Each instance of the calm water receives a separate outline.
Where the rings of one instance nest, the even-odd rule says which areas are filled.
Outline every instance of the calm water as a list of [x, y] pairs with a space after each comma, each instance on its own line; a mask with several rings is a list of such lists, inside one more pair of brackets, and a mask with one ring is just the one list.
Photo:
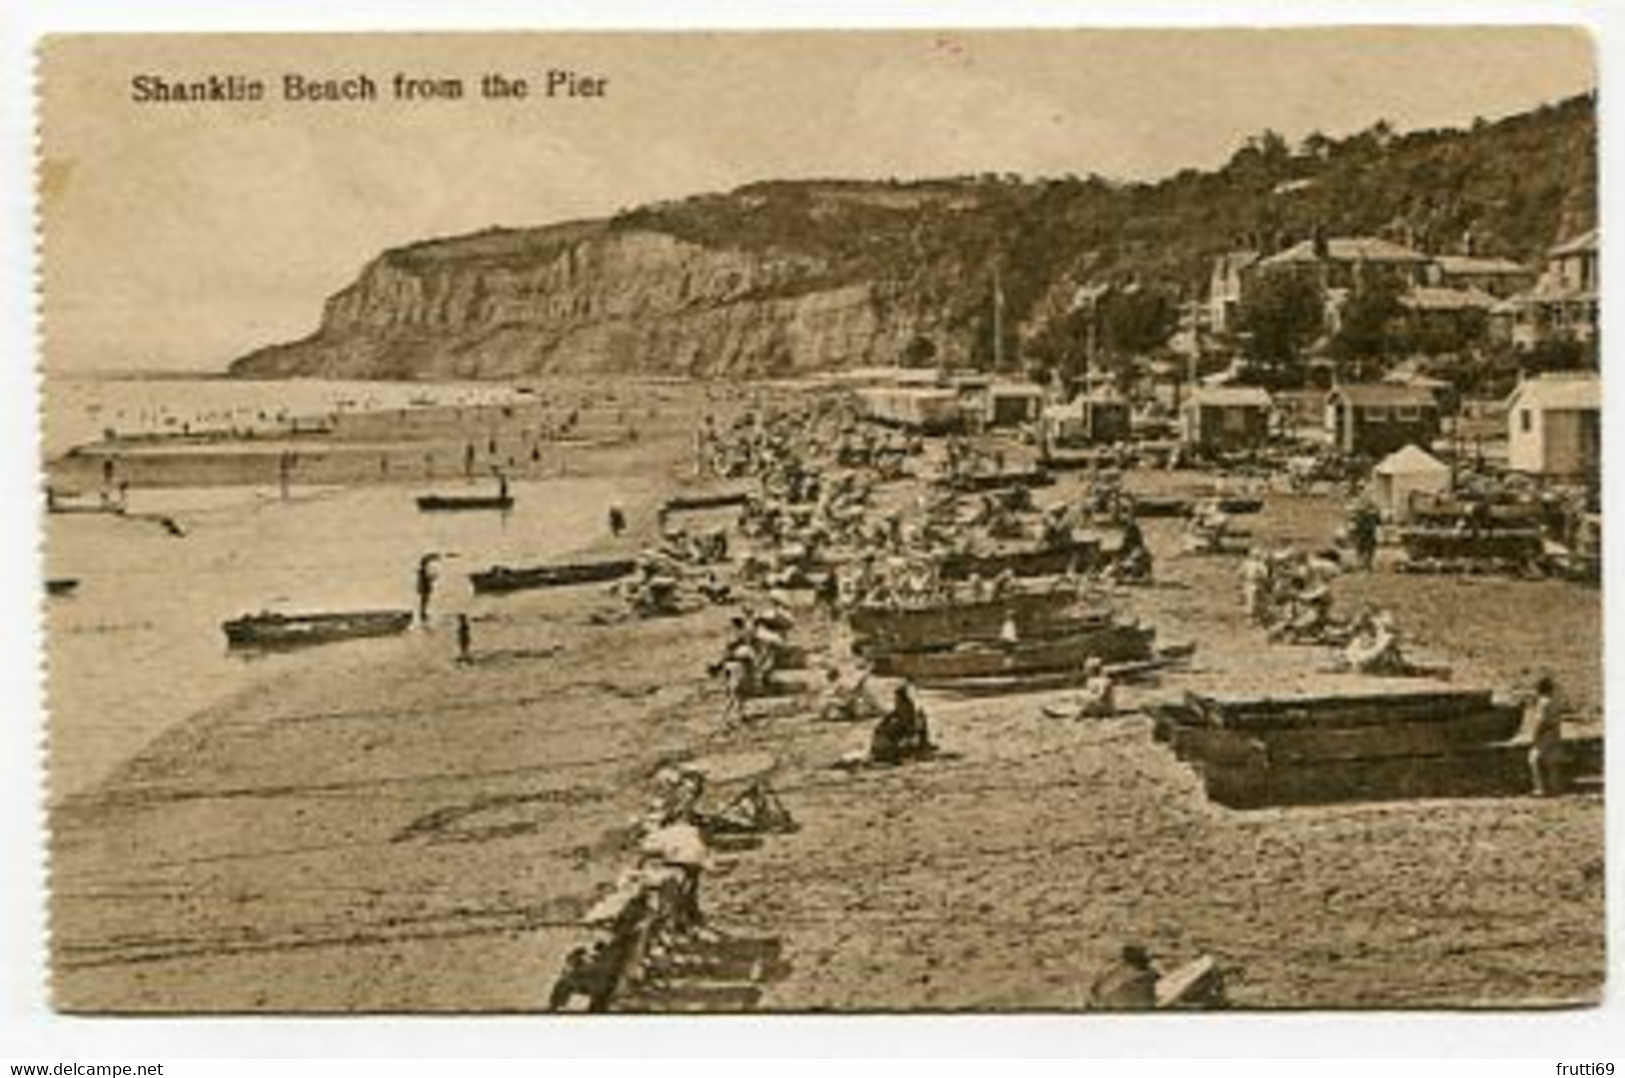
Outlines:
[[513, 513], [419, 513], [414, 504], [417, 488], [295, 489], [285, 502], [270, 488], [132, 490], [130, 510], [172, 515], [188, 532], [176, 539], [151, 522], [89, 515], [47, 517], [47, 573], [81, 579], [76, 594], [47, 601], [53, 772], [59, 795], [84, 789], [132, 754], [165, 727], [271, 673], [302, 669], [316, 675], [337, 650], [399, 648], [400, 641], [362, 641], [249, 660], [226, 652], [220, 622], [235, 615], [261, 610], [300, 611], [413, 606], [415, 562], [427, 551], [455, 552], [459, 558], [442, 564], [435, 605], [441, 611], [475, 608], [465, 573], [497, 562], [522, 563], [556, 557], [601, 536], [609, 506], [621, 497], [614, 482], [565, 478], [512, 485], [517, 504]]
[[510, 385], [486, 383], [392, 383], [331, 381], [300, 379], [267, 382], [226, 379], [75, 377], [51, 377], [46, 387], [45, 454], [53, 457], [74, 446], [99, 440], [109, 429], [123, 435], [163, 433], [179, 434], [183, 427], [272, 431], [292, 419], [313, 419], [338, 412], [403, 409], [415, 404], [462, 405], [500, 404], [525, 399]]

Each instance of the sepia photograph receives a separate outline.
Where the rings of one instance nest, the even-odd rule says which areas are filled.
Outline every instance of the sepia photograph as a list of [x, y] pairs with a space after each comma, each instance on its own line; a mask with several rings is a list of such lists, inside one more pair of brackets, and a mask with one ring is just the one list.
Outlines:
[[36, 54], [42, 510], [49, 1006], [72, 1015], [638, 1014], [1059, 1014], [1596, 1008], [1607, 979], [1597, 50], [1578, 25], [1233, 28], [50, 35]]

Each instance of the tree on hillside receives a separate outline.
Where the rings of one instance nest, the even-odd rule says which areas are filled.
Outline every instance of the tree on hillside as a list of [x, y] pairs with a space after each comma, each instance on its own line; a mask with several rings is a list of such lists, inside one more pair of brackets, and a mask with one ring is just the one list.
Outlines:
[[1143, 287], [1130, 290], [1115, 290], [1107, 294], [1098, 305], [1097, 315], [1101, 350], [1116, 360], [1124, 360], [1153, 351], [1165, 343], [1176, 327], [1177, 311], [1174, 302], [1163, 292]]
[[1262, 274], [1257, 276], [1245, 293], [1238, 312], [1238, 324], [1244, 339], [1246, 357], [1262, 371], [1268, 384], [1286, 386], [1301, 384], [1303, 377], [1303, 352], [1320, 334], [1324, 325], [1323, 303], [1320, 291], [1314, 282], [1294, 274]]
[[1351, 296], [1342, 309], [1338, 330], [1330, 341], [1330, 353], [1343, 367], [1345, 376], [1356, 381], [1380, 375], [1388, 360], [1403, 349], [1402, 309], [1399, 299], [1399, 287], [1392, 282], [1382, 281], [1367, 286]]

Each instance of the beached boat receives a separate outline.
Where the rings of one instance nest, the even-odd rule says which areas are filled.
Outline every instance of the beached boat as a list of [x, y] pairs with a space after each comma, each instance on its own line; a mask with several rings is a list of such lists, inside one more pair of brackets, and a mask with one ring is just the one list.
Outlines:
[[[1327, 691], [1256, 695], [1188, 694], [1183, 702], [1155, 708], [1155, 735], [1196, 769], [1211, 800], [1237, 808], [1341, 801], [1519, 794], [1528, 789], [1527, 746], [1514, 741], [1521, 724], [1521, 708], [1495, 698], [1489, 690], [1415, 686], [1378, 682], [1348, 682]], [[1574, 773], [1583, 776], [1601, 767], [1578, 766]]]
[[1168, 495], [1136, 495], [1132, 500], [1135, 516], [1139, 518], [1152, 518], [1183, 517], [1188, 516], [1193, 502], [1187, 497]]
[[662, 512], [668, 514], [677, 512], [742, 507], [748, 503], [750, 496], [746, 491], [725, 491], [700, 494], [677, 495], [667, 499], [662, 504]]
[[[1044, 693], [1082, 687], [1092, 674], [1082, 667], [1059, 671], [983, 677], [926, 678], [915, 681], [920, 687], [954, 696], [975, 697]], [[1102, 672], [1116, 681], [1133, 681], [1189, 661], [1195, 652], [1195, 645], [1186, 643], [1158, 649], [1148, 658], [1103, 663]], [[1054, 717], [1077, 717], [1077, 714], [1065, 714], [1067, 707], [1062, 705], [1055, 711], [1045, 710]]]
[[996, 639], [1007, 618], [1014, 622], [1019, 636], [1037, 635], [1044, 626], [1064, 620], [1079, 600], [1077, 594], [1067, 588], [1049, 591], [1020, 593], [989, 600], [915, 607], [861, 606], [851, 611], [848, 620], [854, 635], [881, 648], [902, 649], [929, 647], [943, 641]]
[[[1521, 797], [1529, 793], [1528, 744], [1515, 741], [1464, 746], [1443, 752], [1316, 760], [1267, 761], [1259, 755], [1234, 763], [1203, 763], [1198, 770], [1207, 797], [1215, 803], [1238, 809], [1360, 801], [1474, 797]], [[1599, 788], [1602, 778], [1602, 737], [1564, 739], [1565, 770], [1570, 787]]]
[[519, 591], [613, 581], [631, 575], [638, 565], [634, 559], [614, 559], [602, 561], [515, 568], [501, 565], [469, 574], [472, 588], [478, 594], [499, 594]]
[[46, 582], [46, 593], [51, 596], [65, 596], [74, 593], [77, 589], [80, 582], [78, 578], [48, 578]]
[[927, 685], [963, 679], [1013, 677], [1081, 669], [1091, 657], [1106, 663], [1141, 660], [1152, 657], [1155, 630], [1147, 627], [1105, 622], [1066, 636], [1008, 645], [977, 644], [945, 651], [885, 652], [872, 656], [872, 670], [880, 676], [908, 678]]
[[1020, 487], [1032, 488], [1051, 485], [1055, 480], [1046, 468], [1039, 467], [1024, 470], [981, 473], [963, 473], [946, 477], [943, 481], [950, 489], [965, 493], [986, 492], [1003, 488]]
[[1493, 692], [1488, 689], [1416, 684], [1347, 674], [1322, 691], [1291, 690], [1275, 693], [1244, 692], [1187, 692], [1184, 704], [1199, 724], [1258, 733], [1280, 729], [1319, 729], [1398, 725], [1413, 722], [1447, 723], [1497, 707]]
[[416, 503], [419, 510], [424, 512], [439, 511], [461, 511], [494, 510], [506, 512], [512, 509], [515, 503], [514, 498], [509, 494], [467, 495], [454, 495], [432, 494], [417, 497]]
[[1476, 531], [1464, 528], [1411, 527], [1403, 530], [1401, 536], [1405, 557], [1403, 568], [1412, 571], [1435, 571], [1442, 572], [1505, 568], [1515, 571], [1530, 568], [1539, 562], [1545, 550], [1539, 528], [1498, 528]]
[[1019, 577], [1059, 575], [1069, 573], [1087, 573], [1101, 563], [1101, 545], [1098, 539], [1081, 539], [1062, 546], [1015, 548], [978, 553], [959, 553], [946, 555], [939, 562], [940, 575], [947, 580], [964, 580], [976, 576], [986, 579], [995, 578], [1008, 571]]
[[111, 498], [105, 495], [92, 498], [80, 495], [47, 490], [46, 508], [48, 513], [53, 515], [92, 514], [122, 515], [127, 511], [122, 500]]
[[[973, 644], [1000, 644], [1004, 626], [1002, 622], [982, 628], [980, 632], [931, 636], [917, 635], [905, 641], [878, 642], [860, 637], [854, 644], [854, 651], [869, 656], [895, 652], [947, 652]], [[1092, 609], [1081, 605], [1045, 619], [1033, 619], [1024, 631], [1018, 625], [1017, 638], [1027, 644], [1074, 635], [1110, 624], [1113, 616], [1110, 610], [1103, 608]]]
[[1513, 705], [1489, 705], [1481, 711], [1464, 714], [1444, 721], [1424, 719], [1350, 726], [1287, 727], [1241, 730], [1180, 722], [1169, 712], [1164, 713], [1169, 724], [1169, 743], [1180, 758], [1231, 764], [1258, 761], [1270, 762], [1360, 759], [1448, 752], [1473, 745], [1505, 741], [1517, 735], [1521, 722], [1521, 711]]
[[287, 648], [314, 645], [349, 639], [395, 635], [406, 631], [413, 623], [413, 613], [405, 610], [374, 610], [351, 612], [285, 614], [265, 612], [243, 616], [226, 621], [221, 625], [231, 648]]
[[1255, 496], [1219, 496], [1215, 501], [1217, 508], [1222, 512], [1228, 515], [1249, 515], [1261, 512], [1264, 507], [1264, 498]]

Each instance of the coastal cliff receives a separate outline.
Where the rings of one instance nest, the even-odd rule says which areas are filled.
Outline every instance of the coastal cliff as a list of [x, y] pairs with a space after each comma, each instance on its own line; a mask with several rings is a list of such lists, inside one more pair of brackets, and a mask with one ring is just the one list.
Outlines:
[[1034, 357], [1048, 327], [1062, 323], [1083, 284], [1130, 282], [1166, 299], [1165, 310], [1203, 293], [1212, 257], [1233, 248], [1273, 249], [1316, 233], [1386, 235], [1437, 253], [1472, 248], [1537, 265], [1546, 247], [1596, 223], [1595, 101], [1587, 95], [1470, 129], [1395, 133], [1384, 123], [1339, 140], [1313, 135], [1294, 148], [1272, 131], [1248, 140], [1221, 169], [1189, 170], [1154, 184], [1121, 184], [1096, 176], [1028, 180], [998, 173], [915, 182], [828, 180], [778, 181], [629, 210], [612, 218], [431, 240], [382, 253], [327, 302], [318, 330], [303, 339], [262, 348], [231, 365], [237, 376], [406, 379], [501, 378], [556, 372], [627, 372], [715, 377], [762, 377], [899, 361], [986, 364], [994, 355]]
[[662, 232], [602, 224], [532, 232], [497, 232], [387, 253], [367, 266], [356, 282], [328, 300], [319, 332], [306, 339], [265, 349], [237, 363], [234, 373], [262, 376], [320, 375], [368, 378], [498, 378], [546, 372], [640, 371], [717, 376], [774, 374], [890, 360], [925, 323], [890, 309], [890, 297], [881, 283], [834, 272], [826, 259], [795, 252], [754, 252], [693, 243]]

